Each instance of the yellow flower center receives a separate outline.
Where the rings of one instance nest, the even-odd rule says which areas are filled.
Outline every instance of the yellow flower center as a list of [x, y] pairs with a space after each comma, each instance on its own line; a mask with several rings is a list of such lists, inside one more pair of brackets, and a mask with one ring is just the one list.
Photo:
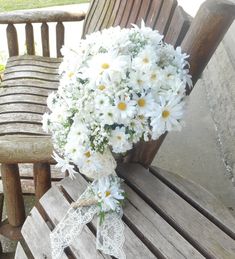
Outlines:
[[74, 74], [74, 72], [70, 72], [69, 74], [68, 72], [68, 77], [71, 78]]
[[149, 63], [149, 60], [146, 56], [143, 60], [143, 61], [145, 64]]
[[125, 102], [119, 102], [118, 105], [118, 109], [122, 111], [126, 110], [127, 106]]
[[107, 63], [103, 63], [101, 67], [104, 69], [107, 69], [111, 66]]
[[123, 138], [121, 136], [117, 136], [117, 139], [120, 140]]
[[157, 78], [157, 76], [154, 72], [151, 76], [151, 80], [156, 80]]
[[138, 104], [140, 107], [144, 107], [146, 104], [146, 103], [145, 99], [141, 98], [138, 100]]
[[143, 84], [143, 80], [139, 79], [138, 78], [137, 82], [139, 85]]
[[139, 115], [139, 119], [142, 120], [144, 119], [144, 115]]
[[88, 150], [86, 153], [83, 154], [88, 158], [92, 155], [91, 154]]
[[100, 85], [99, 84], [98, 89], [102, 91], [106, 88], [105, 85]]
[[111, 192], [110, 191], [106, 191], [105, 193], [105, 197], [109, 197], [111, 194]]
[[170, 113], [168, 110], [164, 110], [162, 113], [162, 117], [165, 118], [169, 117]]

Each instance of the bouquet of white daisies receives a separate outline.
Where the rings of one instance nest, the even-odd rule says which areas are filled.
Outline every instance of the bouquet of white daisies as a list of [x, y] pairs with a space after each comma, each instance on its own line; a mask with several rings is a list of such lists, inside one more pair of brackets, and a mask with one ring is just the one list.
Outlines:
[[67, 170], [72, 178], [75, 173], [75, 166], [85, 175], [94, 179], [90, 194], [95, 198], [99, 207], [99, 213], [104, 219], [104, 214], [115, 211], [119, 213], [124, 196], [124, 192], [121, 188], [119, 179], [115, 174], [115, 162], [112, 153], [124, 153], [132, 148], [134, 144], [142, 140], [146, 141], [155, 140], [167, 131], [180, 130], [182, 125], [182, 118], [184, 110], [186, 84], [191, 85], [191, 78], [188, 71], [187, 55], [182, 53], [180, 47], [176, 48], [163, 42], [163, 36], [142, 24], [141, 28], [134, 26], [130, 29], [112, 28], [90, 34], [85, 39], [80, 41], [77, 49], [69, 49], [64, 47], [62, 51], [64, 58], [60, 68], [61, 79], [58, 91], [50, 94], [47, 104], [51, 112], [43, 115], [43, 128], [51, 133], [55, 150], [54, 157], [62, 171]]

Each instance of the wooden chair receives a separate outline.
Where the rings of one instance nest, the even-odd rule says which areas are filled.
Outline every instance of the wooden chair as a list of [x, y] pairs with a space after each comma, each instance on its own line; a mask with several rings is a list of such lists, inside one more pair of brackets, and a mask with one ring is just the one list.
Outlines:
[[[126, 227], [126, 236], [125, 251], [128, 258], [235, 258], [235, 239], [234, 219], [224, 207], [211, 195], [202, 188], [181, 178], [157, 168], [149, 167], [152, 161], [167, 134], [164, 134], [159, 140], [146, 143], [139, 143], [126, 157], [124, 163], [119, 165], [117, 171], [126, 181], [125, 185], [128, 195], [128, 200], [124, 210], [124, 220]], [[21, 106], [24, 112], [8, 118], [1, 114], [5, 130], [0, 139], [0, 162], [4, 163], [2, 169], [5, 191], [7, 195], [8, 211], [13, 223], [17, 222], [17, 226], [21, 225], [24, 219], [22, 211], [22, 201], [19, 197], [19, 181], [17, 163], [24, 162], [32, 162], [37, 176], [36, 186], [40, 189], [47, 190], [49, 186], [42, 183], [48, 183], [52, 148], [49, 136], [45, 136], [39, 127], [41, 115], [45, 110], [45, 99], [38, 98], [34, 99], [34, 93], [40, 97], [47, 95], [50, 89], [58, 87], [58, 78], [54, 70], [61, 60], [43, 57], [28, 56], [10, 57], [7, 66], [3, 83], [6, 93], [0, 97], [6, 112], [16, 112]], [[182, 49], [190, 55], [190, 70], [195, 84], [216, 48], [234, 19], [235, 11], [235, 5], [233, 1], [220, 0], [207, 0], [200, 9], [191, 25], [191, 19], [177, 4], [177, 0], [145, 0], [141, 1], [127, 0], [106, 1], [100, 0], [93, 0], [84, 21], [83, 36], [88, 33], [114, 25], [127, 27], [144, 19], [147, 25], [157, 29], [165, 35], [165, 41], [171, 43], [176, 46], [181, 45]], [[40, 201], [41, 209], [33, 208], [22, 229], [23, 240], [17, 246], [16, 258], [50, 258], [49, 234], [66, 212], [71, 202], [77, 199], [84, 189], [86, 184], [84, 178], [79, 175], [74, 182], [67, 178], [62, 181], [60, 187], [52, 187], [43, 197]], [[95, 250], [95, 224], [91, 223], [85, 229], [80, 240], [64, 251], [63, 258], [111, 258], [100, 253]], [[22, 91], [27, 91], [31, 85], [38, 89], [47, 89], [47, 91], [30, 92], [25, 100], [15, 95], [17, 87], [23, 87]], [[12, 23], [8, 27], [9, 43], [16, 38], [12, 17], [6, 23]], [[26, 28], [28, 42], [32, 42], [32, 26], [27, 23]], [[23, 75], [19, 68], [24, 64], [31, 67]], [[17, 192], [9, 193], [8, 181], [11, 187], [16, 186]], [[46, 27], [44, 18], [42, 29], [42, 35]], [[9, 204], [16, 205], [9, 212]], [[5, 97], [14, 94], [13, 100]], [[62, 29], [58, 29], [58, 39], [61, 34]], [[57, 27], [62, 28], [60, 19]], [[48, 69], [40, 70], [46, 64]], [[22, 17], [21, 22], [29, 20]], [[18, 54], [12, 50], [13, 55]], [[188, 95], [191, 89], [187, 89]]]

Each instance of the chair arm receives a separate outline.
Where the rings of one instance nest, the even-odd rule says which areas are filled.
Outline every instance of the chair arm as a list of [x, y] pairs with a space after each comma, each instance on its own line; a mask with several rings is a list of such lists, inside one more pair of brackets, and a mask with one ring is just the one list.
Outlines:
[[11, 11], [13, 12], [0, 13], [0, 24], [7, 24], [12, 23], [10, 24], [30, 23], [34, 23], [55, 22], [60, 22], [79, 21], [84, 20], [85, 16], [85, 12], [75, 12], [56, 10], [29, 10], [25, 11]]

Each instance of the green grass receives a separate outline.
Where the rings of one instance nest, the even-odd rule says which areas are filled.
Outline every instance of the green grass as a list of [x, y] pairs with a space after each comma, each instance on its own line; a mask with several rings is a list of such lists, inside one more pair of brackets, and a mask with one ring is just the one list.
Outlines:
[[46, 7], [59, 5], [76, 4], [82, 3], [89, 2], [89, 0], [0, 0], [0, 12], [3, 12], [15, 10], [29, 9], [36, 8]]

